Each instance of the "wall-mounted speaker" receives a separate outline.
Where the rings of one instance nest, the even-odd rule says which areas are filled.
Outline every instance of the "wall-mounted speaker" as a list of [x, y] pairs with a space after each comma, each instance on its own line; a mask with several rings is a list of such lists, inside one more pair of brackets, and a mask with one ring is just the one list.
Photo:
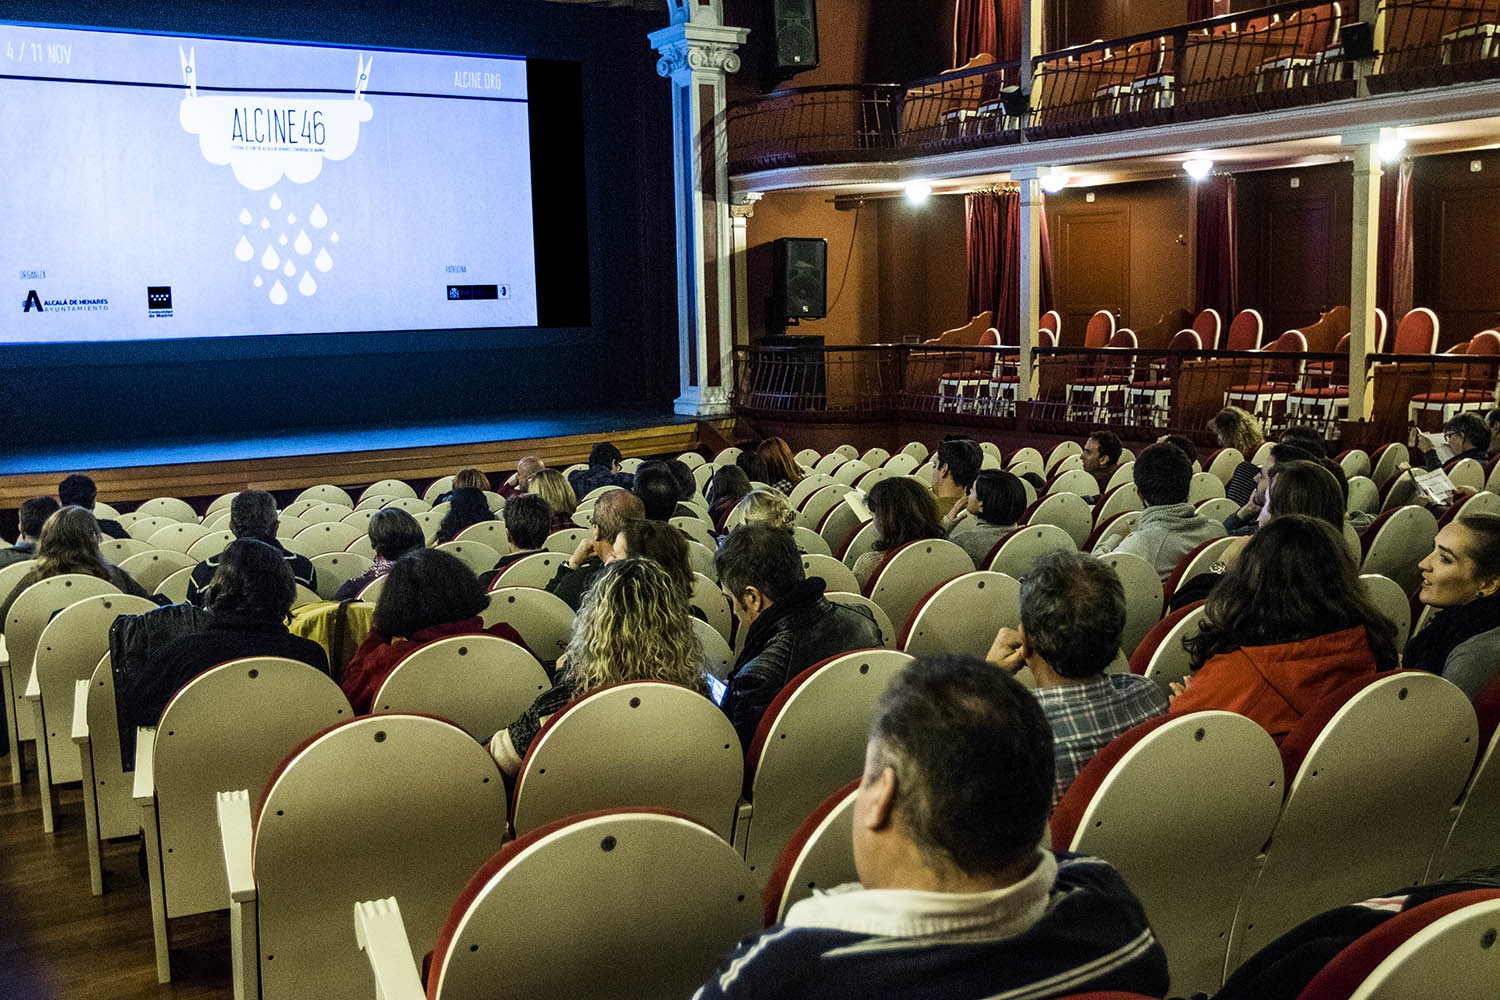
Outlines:
[[817, 67], [819, 61], [816, 10], [816, 0], [773, 0], [772, 8], [775, 63], [777, 70], [784, 72], [796, 72]]
[[1340, 30], [1343, 59], [1354, 61], [1372, 58], [1377, 54], [1373, 42], [1373, 26], [1368, 22], [1359, 21], [1343, 25]]
[[774, 241], [772, 262], [773, 310], [778, 319], [816, 319], [826, 317], [826, 270], [827, 242], [821, 238], [782, 238]]

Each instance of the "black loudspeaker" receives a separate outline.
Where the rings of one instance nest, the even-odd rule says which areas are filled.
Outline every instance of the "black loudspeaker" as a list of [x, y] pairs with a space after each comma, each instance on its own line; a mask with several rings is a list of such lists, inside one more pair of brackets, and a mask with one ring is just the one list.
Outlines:
[[1340, 30], [1341, 45], [1344, 59], [1353, 61], [1371, 58], [1377, 54], [1373, 42], [1373, 26], [1367, 22], [1354, 22], [1342, 26]]
[[772, 266], [773, 292], [773, 308], [780, 319], [818, 319], [826, 316], [826, 270], [827, 240], [820, 238], [782, 238], [774, 241]]
[[815, 0], [773, 0], [772, 7], [775, 65], [778, 70], [793, 72], [814, 68], [818, 65], [818, 42]]
[[1020, 117], [1026, 115], [1029, 109], [1029, 96], [1018, 87], [1006, 87], [1001, 89], [999, 97], [1004, 113], [1011, 117]]

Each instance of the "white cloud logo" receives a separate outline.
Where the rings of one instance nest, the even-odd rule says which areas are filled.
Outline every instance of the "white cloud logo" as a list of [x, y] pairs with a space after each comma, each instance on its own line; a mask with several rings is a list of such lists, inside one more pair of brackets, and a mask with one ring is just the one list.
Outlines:
[[198, 136], [201, 154], [216, 166], [230, 165], [239, 183], [253, 191], [267, 190], [283, 178], [302, 185], [319, 176], [325, 159], [344, 160], [356, 150], [361, 124], [372, 119], [373, 109], [363, 96], [373, 59], [360, 58], [353, 98], [336, 100], [254, 93], [201, 96], [196, 91], [195, 52], [179, 51], [188, 92], [179, 106], [180, 123], [187, 132]]

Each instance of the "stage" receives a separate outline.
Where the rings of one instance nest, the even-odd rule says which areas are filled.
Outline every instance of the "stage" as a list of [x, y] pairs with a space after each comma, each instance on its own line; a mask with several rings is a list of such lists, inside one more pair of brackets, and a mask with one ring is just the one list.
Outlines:
[[322, 483], [359, 488], [384, 478], [400, 478], [417, 484], [473, 466], [491, 473], [512, 469], [519, 458], [535, 454], [556, 468], [585, 460], [594, 442], [612, 440], [626, 456], [672, 455], [703, 446], [715, 451], [733, 439], [734, 417], [701, 419], [658, 412], [618, 410], [612, 411], [554, 411], [471, 421], [299, 430], [248, 437], [167, 437], [155, 442], [16, 452], [0, 458], [0, 509], [12, 510], [30, 496], [54, 495], [59, 481], [70, 472], [86, 472], [95, 479], [101, 500], [126, 510], [152, 497], [209, 498], [248, 487], [284, 492]]

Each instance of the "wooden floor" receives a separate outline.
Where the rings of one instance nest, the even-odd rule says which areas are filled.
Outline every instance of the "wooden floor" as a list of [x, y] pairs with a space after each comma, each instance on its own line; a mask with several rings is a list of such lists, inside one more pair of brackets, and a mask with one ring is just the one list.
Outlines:
[[[90, 894], [81, 791], [76, 784], [61, 789], [55, 834], [43, 834], [34, 771], [28, 770], [26, 786], [0, 786], [0, 997], [4, 1000], [125, 1000], [166, 996], [186, 1000], [231, 1000], [228, 917], [222, 913], [183, 918], [171, 923], [174, 983], [159, 985], [156, 980], [148, 891], [139, 873], [137, 841], [106, 844], [104, 856], [106, 894], [98, 898]], [[10, 774], [9, 758], [0, 757], [0, 774]]]

